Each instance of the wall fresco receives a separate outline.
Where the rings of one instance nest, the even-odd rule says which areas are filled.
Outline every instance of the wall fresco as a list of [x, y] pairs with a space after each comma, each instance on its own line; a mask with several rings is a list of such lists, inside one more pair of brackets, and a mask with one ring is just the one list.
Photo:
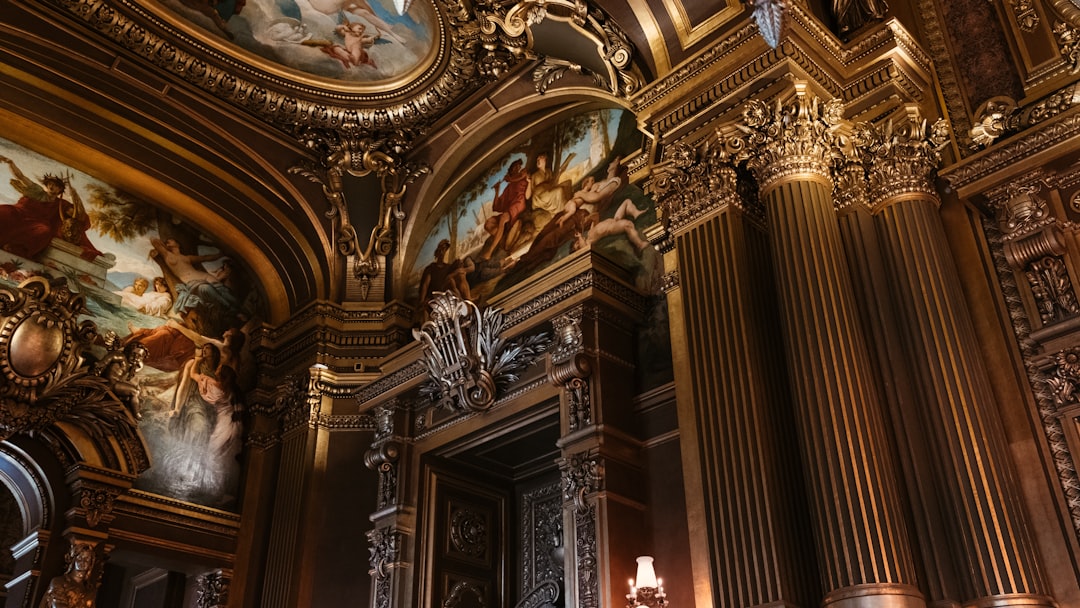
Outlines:
[[659, 268], [659, 256], [644, 239], [641, 230], [657, 220], [653, 202], [637, 187], [628, 183], [622, 157], [639, 149], [642, 141], [630, 113], [619, 110], [601, 110], [576, 116], [524, 141], [495, 162], [455, 200], [424, 242], [408, 280], [412, 298], [425, 303], [433, 292], [449, 290], [480, 303], [494, 294], [529, 277], [537, 271], [579, 249], [596, 248], [638, 274], [642, 288], [651, 291]]
[[431, 58], [436, 34], [435, 8], [429, 0], [210, 0], [162, 0], [163, 4], [200, 27], [272, 62], [312, 75], [358, 83], [374, 83], [392, 80], [421, 67]]
[[246, 344], [247, 332], [258, 324], [260, 304], [246, 271], [213, 240], [166, 212], [84, 174], [0, 138], [0, 281], [15, 285], [33, 275], [67, 279], [73, 290], [87, 295], [87, 319], [94, 321], [107, 340], [140, 341], [149, 349], [147, 364], [138, 376], [140, 428], [149, 445], [153, 466], [136, 481], [135, 488], [213, 507], [235, 507], [240, 473], [238, 458], [242, 445], [242, 393], [254, 383], [254, 365]]
[[661, 255], [645, 240], [642, 231], [658, 221], [654, 204], [640, 188], [628, 182], [623, 158], [639, 150], [643, 141], [633, 114], [619, 109], [591, 111], [571, 118], [517, 144], [511, 151], [496, 161], [453, 202], [424, 241], [413, 268], [407, 275], [408, 295], [421, 315], [432, 293], [448, 290], [483, 305], [494, 294], [534, 277], [538, 272], [581, 249], [592, 248], [632, 272], [638, 289], [652, 297], [648, 323], [639, 332], [638, 383], [644, 391], [671, 379], [670, 339], [667, 330], [666, 300], [659, 288], [663, 270]]

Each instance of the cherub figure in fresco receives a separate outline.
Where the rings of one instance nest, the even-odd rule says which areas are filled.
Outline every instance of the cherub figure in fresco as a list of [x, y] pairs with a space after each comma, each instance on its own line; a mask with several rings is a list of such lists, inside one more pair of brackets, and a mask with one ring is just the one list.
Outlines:
[[[584, 223], [584, 230], [575, 232], [574, 242], [572, 246], [573, 250], [590, 247], [605, 237], [624, 234], [633, 246], [636, 254], [640, 256], [648, 244], [639, 233], [633, 221], [646, 211], [636, 207], [630, 199], [625, 199], [618, 209], [613, 217], [601, 220], [596, 212], [590, 214]], [[628, 215], [631, 219], [626, 219]]]
[[623, 185], [623, 179], [621, 173], [620, 158], [616, 157], [608, 166], [605, 178], [597, 181], [590, 176], [583, 181], [582, 186], [564, 206], [562, 212], [556, 219], [560, 224], [573, 215], [580, 208], [590, 212], [602, 213], [610, 202], [612, 197]]
[[[82, 247], [82, 258], [92, 260], [102, 254], [89, 240], [85, 232], [90, 228], [90, 219], [76, 190], [71, 187], [70, 179], [49, 174], [42, 177], [39, 184], [31, 180], [8, 158], [0, 156], [0, 162], [7, 163], [13, 175], [11, 186], [22, 196], [14, 205], [0, 205], [0, 248], [25, 258], [36, 259], [49, 245], [55, 236]], [[65, 190], [71, 195], [71, 201], [64, 198]]]
[[406, 45], [406, 41], [394, 32], [391, 25], [377, 15], [366, 0], [311, 0], [310, 5], [313, 9], [327, 15], [333, 16], [347, 13], [355, 16], [370, 24], [375, 31], [375, 38], [384, 39]]
[[341, 23], [335, 27], [335, 33], [342, 37], [344, 41], [343, 45], [333, 44], [320, 47], [322, 51], [341, 62], [345, 69], [366, 65], [376, 67], [374, 62], [370, 57], [367, 51], [377, 40], [379, 36], [366, 34], [366, 26], [361, 22], [344, 19]]

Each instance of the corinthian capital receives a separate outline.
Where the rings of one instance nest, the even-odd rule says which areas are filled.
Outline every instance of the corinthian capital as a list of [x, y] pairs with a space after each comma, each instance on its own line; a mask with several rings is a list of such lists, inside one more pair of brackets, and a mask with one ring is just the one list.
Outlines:
[[795, 82], [795, 97], [786, 103], [778, 99], [774, 108], [759, 100], [753, 99], [748, 102], [742, 114], [742, 120], [734, 125], [740, 135], [729, 139], [728, 145], [735, 151], [738, 160], [745, 160], [748, 168], [753, 172], [763, 193], [783, 181], [799, 178], [821, 179], [831, 183], [831, 168], [843, 157], [842, 148], [844, 140], [840, 133], [846, 125], [843, 116], [843, 103], [836, 99], [823, 102], [809, 90], [806, 82]]
[[677, 143], [666, 149], [663, 162], [655, 167], [647, 189], [657, 202], [665, 226], [670, 229], [677, 229], [690, 223], [710, 210], [739, 203], [739, 198], [736, 192], [736, 173], [731, 157], [720, 141], [712, 142], [708, 141], [696, 148], [684, 143]]
[[939, 120], [930, 126], [916, 108], [910, 106], [906, 116], [900, 121], [889, 120], [883, 125], [860, 124], [856, 126], [852, 139], [857, 152], [862, 158], [867, 171], [871, 205], [876, 207], [911, 193], [924, 194], [936, 200], [937, 194], [932, 181], [932, 174], [940, 163], [940, 151], [949, 140], [948, 126], [944, 120]]

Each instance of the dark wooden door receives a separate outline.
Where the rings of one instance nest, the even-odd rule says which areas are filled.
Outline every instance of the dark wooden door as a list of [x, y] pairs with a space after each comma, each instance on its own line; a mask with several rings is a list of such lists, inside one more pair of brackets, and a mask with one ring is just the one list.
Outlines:
[[428, 464], [429, 517], [427, 552], [430, 568], [430, 607], [435, 608], [501, 608], [507, 604], [507, 512], [512, 489], [480, 474], [466, 471], [459, 467], [451, 469], [442, 462], [434, 461]]

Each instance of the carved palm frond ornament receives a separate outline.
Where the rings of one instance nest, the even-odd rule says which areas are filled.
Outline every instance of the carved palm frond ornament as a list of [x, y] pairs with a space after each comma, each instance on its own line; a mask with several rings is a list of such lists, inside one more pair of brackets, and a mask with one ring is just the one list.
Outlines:
[[518, 380], [522, 371], [537, 360], [550, 344], [549, 335], [542, 333], [511, 340], [504, 339], [505, 317], [499, 309], [487, 308], [481, 311], [475, 303], [461, 299], [451, 292], [437, 292], [429, 302], [430, 318], [420, 329], [414, 331], [414, 337], [424, 344], [424, 360], [431, 380], [420, 391], [443, 407], [454, 411], [471, 412], [488, 410], [495, 402], [501, 391]]

